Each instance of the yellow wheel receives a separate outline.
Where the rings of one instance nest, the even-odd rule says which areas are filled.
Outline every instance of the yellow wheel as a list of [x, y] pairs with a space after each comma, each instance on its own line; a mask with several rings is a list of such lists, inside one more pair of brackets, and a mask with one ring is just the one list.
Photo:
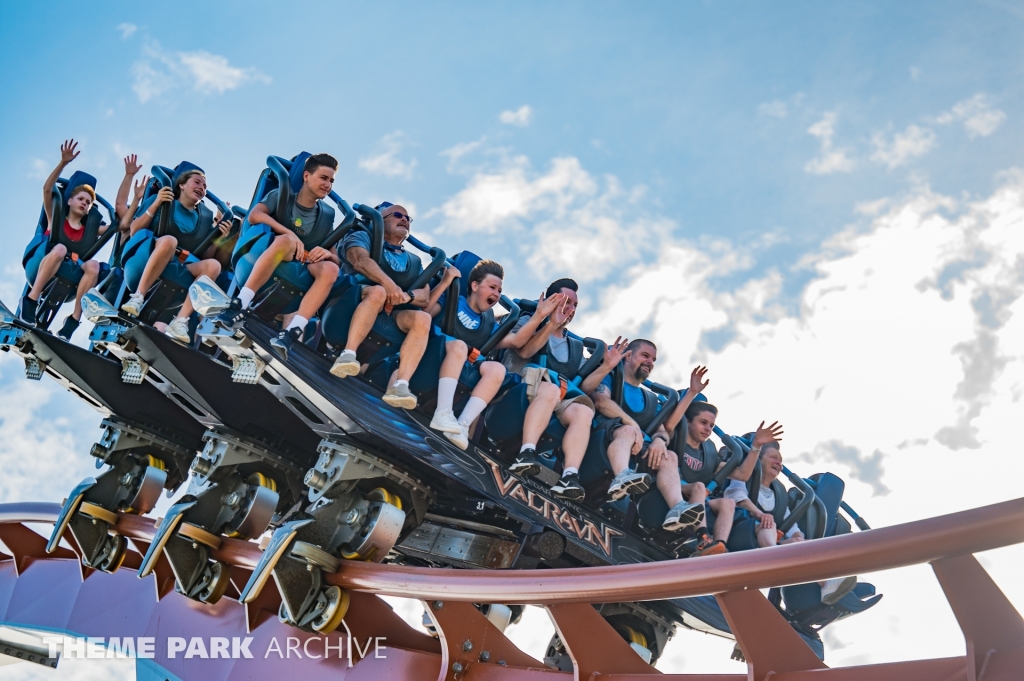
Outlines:
[[647, 639], [643, 633], [635, 630], [630, 626], [623, 626], [624, 632], [628, 641], [635, 643], [643, 648], [647, 648]]
[[166, 470], [166, 465], [164, 461], [155, 457], [152, 455], [146, 455], [146, 460], [149, 466], [152, 466], [161, 470]]
[[382, 487], [378, 487], [370, 491], [366, 496], [366, 498], [372, 501], [381, 501], [396, 507], [401, 510], [403, 509], [402, 500], [398, 495], [390, 492]]
[[311, 622], [312, 628], [319, 633], [328, 634], [334, 631], [341, 623], [347, 613], [350, 603], [350, 595], [347, 591], [333, 585], [324, 590], [323, 594], [327, 601], [327, 605], [323, 613], [316, 619]]
[[210, 583], [199, 593], [197, 597], [200, 601], [211, 605], [217, 603], [225, 593], [230, 582], [230, 570], [225, 564], [218, 562], [214, 562], [209, 568], [211, 572]]
[[248, 482], [251, 484], [255, 484], [269, 489], [275, 492], [277, 491], [277, 485], [275, 480], [259, 472], [257, 472], [249, 477]]

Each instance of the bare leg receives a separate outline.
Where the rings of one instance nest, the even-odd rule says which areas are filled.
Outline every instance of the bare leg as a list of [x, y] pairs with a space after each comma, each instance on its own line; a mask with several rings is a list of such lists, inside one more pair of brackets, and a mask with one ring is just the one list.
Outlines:
[[82, 264], [83, 274], [82, 278], [79, 283], [76, 294], [74, 310], [71, 316], [76, 320], [80, 320], [82, 313], [81, 301], [83, 296], [90, 289], [96, 285], [100, 269], [100, 264], [92, 259]]
[[761, 528], [759, 524], [757, 534], [758, 547], [765, 548], [775, 546], [777, 542], [777, 529], [774, 527], [767, 529]]
[[[695, 483], [681, 484], [681, 492], [686, 501], [693, 504], [703, 504], [707, 496], [707, 492], [703, 483], [699, 482]], [[701, 519], [698, 528], [706, 528], [706, 516]]]
[[659, 466], [656, 475], [656, 483], [659, 490], [662, 494], [671, 509], [682, 500], [681, 485], [677, 457], [675, 453], [669, 450]]
[[379, 314], [385, 306], [387, 297], [384, 288], [380, 286], [369, 286], [362, 290], [362, 300], [354, 312], [351, 322], [345, 349], [357, 350], [359, 346], [366, 338]]
[[403, 310], [395, 314], [395, 320], [400, 330], [407, 334], [401, 346], [399, 357], [398, 380], [409, 380], [416, 369], [424, 353], [426, 347], [431, 321], [430, 315], [423, 311], [417, 310]]
[[[196, 278], [205, 275], [214, 281], [219, 276], [221, 269], [221, 265], [219, 261], [214, 259], [207, 259], [195, 263], [187, 264], [186, 269]], [[185, 300], [181, 307], [177, 317], [189, 317], [194, 310], [190, 296], [186, 295]]]
[[167, 235], [156, 239], [153, 249], [145, 267], [136, 292], [144, 295], [153, 285], [162, 273], [174, 255], [177, 244], [176, 237]]
[[[476, 397], [486, 403], [490, 403], [497, 393], [504, 379], [506, 373], [506, 369], [502, 364], [492, 361], [486, 361], [481, 364], [480, 369], [481, 378], [472, 392], [471, 396]], [[444, 367], [441, 368], [443, 373]]]
[[588, 406], [578, 403], [573, 403], [564, 410], [562, 423], [568, 428], [562, 440], [565, 467], [579, 468], [584, 458], [589, 442], [592, 421], [594, 416], [594, 411]]
[[613, 431], [613, 437], [612, 441], [607, 448], [607, 456], [611, 465], [613, 474], [618, 475], [627, 469], [633, 445], [635, 441], [633, 427], [629, 425], [622, 425]]
[[62, 244], [57, 243], [49, 253], [45, 255], [41, 262], [34, 282], [27, 297], [32, 300], [38, 300], [41, 295], [43, 289], [50, 280], [55, 276], [67, 253], [66, 247]]
[[468, 348], [465, 342], [458, 340], [446, 341], [445, 350], [445, 357], [442, 363], [439, 374], [439, 378], [447, 378], [458, 379], [468, 356]]
[[332, 287], [336, 281], [339, 273], [338, 265], [330, 261], [323, 261], [312, 263], [307, 266], [315, 281], [302, 298], [298, 310], [298, 314], [307, 320], [313, 317], [329, 296]]
[[284, 235], [276, 235], [269, 246], [258, 258], [243, 286], [253, 291], [257, 291], [270, 279], [278, 265], [284, 262], [294, 260], [294, 246], [292, 240]]
[[523, 429], [522, 442], [536, 444], [549, 424], [552, 416], [557, 405], [560, 392], [558, 387], [550, 383], [544, 382], [537, 385], [537, 391], [525, 414]]
[[710, 508], [716, 512], [716, 519], [713, 531], [714, 539], [724, 542], [727, 542], [730, 535], [733, 523], [735, 511], [735, 502], [733, 499], [721, 498], [716, 498], [709, 501]]

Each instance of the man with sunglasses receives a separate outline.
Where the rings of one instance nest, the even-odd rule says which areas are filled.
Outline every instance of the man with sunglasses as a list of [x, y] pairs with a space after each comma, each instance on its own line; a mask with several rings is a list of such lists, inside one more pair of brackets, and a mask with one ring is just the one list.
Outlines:
[[383, 217], [384, 227], [382, 258], [379, 263], [371, 257], [371, 234], [365, 229], [353, 229], [344, 238], [341, 249], [346, 259], [345, 267], [348, 273], [360, 276], [371, 282], [363, 286], [360, 303], [353, 314], [345, 347], [330, 370], [333, 375], [341, 378], [357, 375], [361, 369], [355, 353], [376, 323], [384, 326], [395, 325], [405, 336], [399, 352], [399, 365], [395, 378], [382, 399], [391, 406], [413, 410], [417, 405], [417, 398], [411, 391], [408, 383], [424, 354], [432, 320], [425, 310], [437, 303], [452, 278], [446, 277], [431, 291], [429, 285], [413, 290], [408, 289], [424, 270], [419, 257], [405, 249], [404, 242], [409, 235], [412, 219], [401, 205], [385, 202], [376, 207]]

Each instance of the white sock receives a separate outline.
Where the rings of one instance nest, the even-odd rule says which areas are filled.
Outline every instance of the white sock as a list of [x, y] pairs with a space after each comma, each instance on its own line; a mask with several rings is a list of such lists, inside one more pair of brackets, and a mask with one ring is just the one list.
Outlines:
[[402, 385], [408, 386], [408, 380], [402, 379], [397, 379], [392, 385], [396, 387]]
[[443, 377], [438, 381], [437, 404], [436, 410], [439, 412], [452, 409], [454, 397], [457, 385], [457, 379], [453, 378]]
[[243, 310], [248, 308], [254, 298], [256, 292], [248, 288], [244, 287], [238, 292], [238, 297], [241, 302]]
[[528, 449], [536, 449], [536, 444], [534, 443], [524, 443], [521, 448], [520, 453], [524, 452]]
[[308, 324], [308, 320], [301, 316], [296, 314], [286, 328], [286, 331], [290, 330], [294, 328], [299, 328], [305, 330], [306, 325]]
[[488, 404], [476, 396], [471, 396], [458, 420], [459, 423], [468, 427], [482, 412]]
[[568, 467], [563, 469], [563, 476], [569, 475], [572, 474], [578, 474], [578, 469], [574, 467]]
[[345, 347], [344, 352], [350, 352], [353, 354], [357, 354], [357, 351], [354, 349], [346, 348]]

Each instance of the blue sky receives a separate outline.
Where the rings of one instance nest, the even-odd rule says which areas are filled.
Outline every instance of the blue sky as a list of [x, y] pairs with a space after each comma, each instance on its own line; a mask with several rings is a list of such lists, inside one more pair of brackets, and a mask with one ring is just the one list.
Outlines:
[[[765, 418], [786, 423], [786, 460], [808, 473], [828, 467], [847, 479], [850, 502], [876, 525], [887, 525], [1020, 496], [1019, 413], [1024, 387], [1024, 305], [1024, 4], [967, 1], [898, 3], [373, 3], [210, 3], [164, 7], [135, 4], [0, 4], [0, 196], [8, 212], [0, 230], [10, 246], [0, 258], [0, 298], [12, 305], [24, 281], [19, 259], [38, 216], [40, 185], [67, 137], [80, 139], [82, 154], [72, 167], [96, 173], [100, 192], [112, 200], [126, 153], [137, 152], [145, 166], [190, 160], [206, 168], [212, 192], [247, 206], [266, 155], [326, 151], [340, 159], [336, 190], [352, 202], [404, 201], [416, 219], [412, 231], [453, 252], [465, 247], [506, 264], [508, 293], [530, 297], [555, 277], [570, 274], [583, 285], [577, 330], [604, 337], [647, 335], [659, 343], [658, 381], [681, 384], [694, 362], [706, 362], [726, 430], [743, 431]], [[11, 482], [0, 486], [0, 499], [59, 498], [92, 468], [86, 455], [98, 417], [49, 381], [27, 385], [16, 362], [0, 357], [0, 383], [12, 398], [0, 404], [0, 464]], [[831, 663], [897, 660], [962, 650], [962, 637], [926, 567], [871, 576], [887, 598], [874, 612], [829, 627]], [[1002, 466], [986, 495], [934, 497], [966, 456]], [[1015, 547], [984, 555], [984, 563], [1020, 608], [1024, 591], [1015, 580], [1024, 552]], [[725, 649], [694, 657], [681, 644], [663, 663], [662, 670], [735, 671]], [[927, 638], [915, 626], [924, 620], [935, 625]], [[45, 481], [30, 469], [45, 465]]]

